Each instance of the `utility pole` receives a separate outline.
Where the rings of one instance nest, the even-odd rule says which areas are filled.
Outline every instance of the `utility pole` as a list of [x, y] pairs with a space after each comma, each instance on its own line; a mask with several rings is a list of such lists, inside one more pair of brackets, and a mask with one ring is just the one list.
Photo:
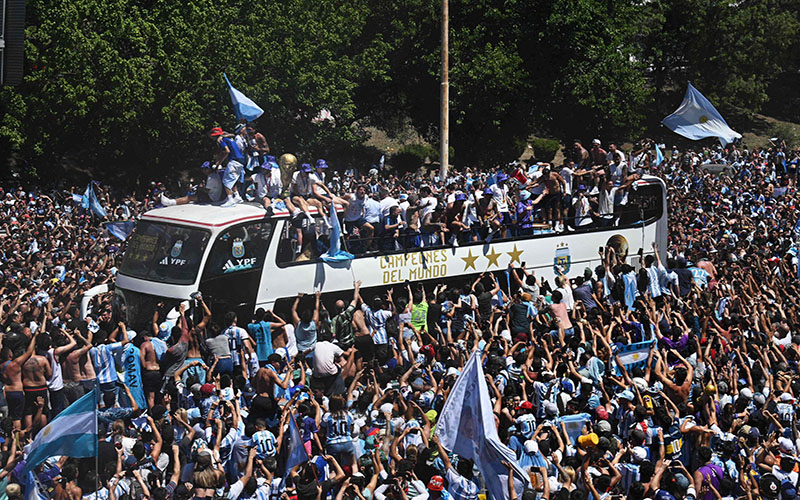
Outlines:
[[440, 142], [440, 179], [445, 182], [447, 175], [449, 163], [449, 9], [448, 0], [442, 0], [442, 31], [441, 52], [442, 62], [440, 107], [441, 105]]

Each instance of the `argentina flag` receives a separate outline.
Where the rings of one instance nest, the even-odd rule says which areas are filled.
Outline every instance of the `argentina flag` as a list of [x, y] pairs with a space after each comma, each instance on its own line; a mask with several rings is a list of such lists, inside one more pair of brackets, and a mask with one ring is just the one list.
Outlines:
[[732, 130], [724, 119], [709, 100], [689, 82], [684, 99], [678, 108], [663, 120], [662, 124], [674, 132], [692, 140], [698, 140], [710, 137], [717, 137], [724, 146], [743, 136]]
[[326, 262], [334, 262], [351, 261], [354, 257], [353, 255], [341, 249], [341, 228], [340, 224], [334, 203], [331, 200], [330, 217], [331, 225], [330, 244], [328, 252], [320, 257]]
[[[616, 353], [625, 370], [630, 373], [631, 369], [638, 367], [645, 368], [649, 357], [650, 348], [655, 341], [651, 340], [643, 342], [619, 346]], [[615, 363], [616, 376], [619, 376], [623, 374]]]
[[228, 88], [230, 97], [232, 102], [237, 120], [244, 120], [251, 122], [260, 117], [264, 111], [254, 102], [237, 89], [232, 86], [226, 74], [223, 75]]
[[96, 387], [63, 411], [37, 434], [29, 449], [31, 450], [26, 459], [27, 463], [21, 475], [24, 477], [36, 467], [49, 458], [55, 456], [68, 456], [77, 458], [94, 457], [97, 453], [98, 446], [97, 429], [97, 417], [96, 410], [98, 398], [98, 391]]

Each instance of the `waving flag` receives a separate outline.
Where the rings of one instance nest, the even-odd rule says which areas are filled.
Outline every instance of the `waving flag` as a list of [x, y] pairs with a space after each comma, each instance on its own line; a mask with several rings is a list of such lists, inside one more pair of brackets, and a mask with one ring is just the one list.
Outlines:
[[295, 420], [294, 415], [290, 415], [288, 432], [285, 437], [287, 453], [287, 458], [285, 470], [287, 471], [287, 475], [290, 470], [297, 465], [304, 463], [308, 460], [308, 456], [304, 446], [304, 444]]
[[97, 453], [98, 446], [96, 409], [98, 398], [98, 390], [96, 388], [65, 409], [44, 428], [37, 435], [30, 447], [26, 465], [22, 473], [23, 477], [47, 459], [54, 456], [68, 456], [77, 458], [94, 457]]
[[135, 225], [135, 221], [120, 221], [116, 222], [105, 223], [105, 227], [109, 234], [123, 241], [125, 241], [134, 229]]
[[[648, 341], [630, 344], [621, 346], [617, 352], [617, 355], [620, 361], [629, 373], [634, 367], [646, 367], [647, 362], [649, 355], [650, 348], [654, 341]], [[621, 370], [615, 366], [617, 375], [622, 375]]]
[[586, 413], [579, 413], [581, 414], [568, 415], [559, 418], [557, 423], [559, 424], [563, 423], [568, 436], [572, 442], [573, 446], [574, 446], [576, 442], [587, 422], [591, 421], [591, 416]]
[[353, 259], [353, 255], [341, 249], [341, 228], [334, 203], [331, 201], [330, 218], [332, 227], [330, 237], [330, 245], [327, 253], [321, 256], [322, 260], [329, 262], [338, 262], [349, 261]]
[[508, 499], [508, 470], [503, 464], [504, 459], [514, 465], [515, 489], [519, 497], [528, 483], [527, 475], [518, 464], [514, 452], [500, 441], [494, 419], [493, 409], [481, 363], [481, 354], [476, 350], [470, 358], [456, 381], [445, 404], [437, 423], [436, 433], [443, 447], [464, 458], [474, 460], [483, 478], [490, 497], [494, 500]]
[[718, 137], [723, 146], [743, 136], [730, 128], [727, 123], [708, 99], [699, 92], [693, 85], [689, 83], [684, 99], [678, 109], [662, 121], [663, 125], [678, 134], [692, 140], [698, 140], [709, 137]]
[[662, 152], [657, 143], [655, 146], [656, 156], [655, 165], [658, 166], [664, 161], [664, 157]]
[[263, 110], [254, 102], [238, 90], [234, 88], [225, 74], [223, 75], [227, 85], [234, 109], [237, 120], [241, 120], [243, 119], [249, 122], [253, 121], [260, 117], [263, 113]]
[[85, 210], [89, 210], [99, 217], [106, 217], [106, 212], [97, 198], [93, 188], [94, 181], [90, 181], [83, 196], [82, 195], [81, 202], [82, 206]]

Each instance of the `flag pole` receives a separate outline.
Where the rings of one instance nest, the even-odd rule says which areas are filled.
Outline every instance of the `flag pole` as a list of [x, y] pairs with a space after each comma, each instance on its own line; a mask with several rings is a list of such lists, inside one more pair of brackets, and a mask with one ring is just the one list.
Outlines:
[[446, 179], [449, 165], [449, 5], [448, 0], [442, 0], [442, 26], [441, 55], [442, 59], [441, 76], [441, 93], [440, 100], [441, 112], [440, 135], [440, 177], [443, 183]]
[[98, 427], [98, 412], [97, 408], [99, 403], [98, 400], [99, 391], [97, 391], [95, 395], [94, 409], [95, 419], [95, 439], [94, 443], [95, 447], [95, 466], [96, 470], [95, 481], [95, 500], [99, 500], [99, 456]]

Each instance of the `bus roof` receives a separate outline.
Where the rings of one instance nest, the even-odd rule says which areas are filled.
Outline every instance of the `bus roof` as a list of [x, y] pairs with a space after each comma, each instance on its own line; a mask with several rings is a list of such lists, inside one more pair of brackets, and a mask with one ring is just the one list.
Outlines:
[[[255, 203], [241, 203], [230, 207], [224, 207], [208, 204], [189, 204], [158, 208], [146, 212], [143, 216], [143, 220], [189, 225], [207, 228], [223, 227], [242, 222], [262, 219], [267, 216], [267, 212], [262, 205]], [[284, 218], [290, 215], [287, 210], [279, 211], [275, 210], [272, 215], [273, 218]], [[309, 212], [313, 215], [317, 214], [317, 208], [311, 207]], [[341, 211], [341, 207], [337, 207], [337, 211]]]

